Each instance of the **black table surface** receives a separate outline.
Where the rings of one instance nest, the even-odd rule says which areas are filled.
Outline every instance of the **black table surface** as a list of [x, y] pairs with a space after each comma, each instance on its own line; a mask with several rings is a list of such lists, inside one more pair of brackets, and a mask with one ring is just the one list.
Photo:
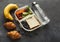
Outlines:
[[[60, 42], [60, 0], [0, 0], [0, 42]], [[22, 36], [19, 40], [11, 40], [11, 39], [7, 37], [7, 32], [9, 32], [5, 29], [3, 25], [6, 21], [4, 17], [3, 11], [5, 6], [10, 3], [25, 4], [23, 5], [31, 3], [34, 1], [37, 1], [46, 14], [50, 19], [51, 20], [49, 24], [38, 29], [32, 32], [27, 32], [20, 28], [20, 32]], [[15, 22], [17, 21], [14, 21], [17, 26], [17, 30], [19, 27], [18, 23]]]

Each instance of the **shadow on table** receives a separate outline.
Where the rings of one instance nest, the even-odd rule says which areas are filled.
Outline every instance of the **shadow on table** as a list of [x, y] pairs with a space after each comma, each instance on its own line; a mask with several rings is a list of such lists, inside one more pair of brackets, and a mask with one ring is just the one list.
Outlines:
[[22, 29], [20, 29], [20, 31], [23, 36], [31, 38], [37, 36], [43, 31], [43, 32], [48, 29], [49, 26], [47, 25], [44, 26], [39, 28], [38, 29], [31, 32], [28, 32]]

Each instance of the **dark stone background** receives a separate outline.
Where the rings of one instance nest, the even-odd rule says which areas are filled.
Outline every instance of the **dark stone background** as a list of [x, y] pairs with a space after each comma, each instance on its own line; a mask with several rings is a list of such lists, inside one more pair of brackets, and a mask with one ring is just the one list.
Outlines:
[[[0, 0], [0, 42], [60, 42], [60, 0]], [[22, 29], [20, 29], [20, 33], [22, 34], [22, 38], [18, 40], [12, 40], [8, 38], [6, 32], [7, 34], [7, 30], [3, 27], [3, 23], [6, 21], [3, 15], [3, 11], [5, 6], [9, 3], [13, 3], [22, 4], [24, 5], [32, 3], [33, 1], [37, 1], [40, 5], [42, 9], [43, 9], [46, 14], [51, 20], [49, 24], [36, 30], [32, 32], [26, 32]], [[16, 23], [17, 27], [18, 30], [19, 26], [16, 22], [17, 21], [13, 21]]]

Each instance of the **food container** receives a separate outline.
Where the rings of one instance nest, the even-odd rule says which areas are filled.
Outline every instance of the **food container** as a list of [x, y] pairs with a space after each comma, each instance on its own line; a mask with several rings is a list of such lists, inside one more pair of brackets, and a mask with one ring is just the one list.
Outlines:
[[[43, 14], [43, 12], [42, 12], [39, 14], [37, 11], [39, 11], [39, 10], [36, 11], [37, 10], [35, 10], [30, 7], [28, 6], [30, 5], [25, 5], [25, 6], [18, 8], [14, 13], [15, 19], [19, 22], [21, 27], [26, 31], [33, 31], [44, 25], [47, 25], [45, 24], [49, 23], [50, 19], [49, 20], [47, 16], [46, 16], [40, 15], [41, 14]], [[25, 7], [29, 7], [29, 8], [32, 13], [33, 14], [28, 14], [28, 15], [20, 19], [19, 20], [16, 14], [16, 12], [22, 9], [27, 8]], [[33, 4], [36, 4], [36, 2], [33, 2]], [[42, 16], [44, 17], [42, 18], [41, 16]], [[44, 21], [42, 20], [45, 19]], [[36, 6], [36, 8], [37, 8], [37, 7]], [[40, 7], [39, 6], [39, 8], [40, 8]], [[40, 10], [41, 11], [41, 8]], [[33, 10], [34, 10], [34, 11], [33, 12]], [[30, 21], [30, 22], [29, 23], [29, 21]], [[30, 25], [30, 26], [29, 27], [29, 25]], [[34, 26], [35, 26], [35, 27], [34, 28]], [[33, 27], [33, 28], [32, 29], [32, 27]]]

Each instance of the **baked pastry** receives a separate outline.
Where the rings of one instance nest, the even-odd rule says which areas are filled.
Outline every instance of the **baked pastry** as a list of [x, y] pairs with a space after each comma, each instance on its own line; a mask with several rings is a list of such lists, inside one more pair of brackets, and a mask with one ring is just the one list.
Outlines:
[[13, 39], [17, 39], [21, 38], [21, 34], [16, 31], [11, 31], [7, 33], [8, 36]]
[[16, 25], [12, 22], [7, 22], [5, 23], [4, 24], [4, 25], [7, 29], [12, 30], [10, 29], [15, 29], [16, 27]]

